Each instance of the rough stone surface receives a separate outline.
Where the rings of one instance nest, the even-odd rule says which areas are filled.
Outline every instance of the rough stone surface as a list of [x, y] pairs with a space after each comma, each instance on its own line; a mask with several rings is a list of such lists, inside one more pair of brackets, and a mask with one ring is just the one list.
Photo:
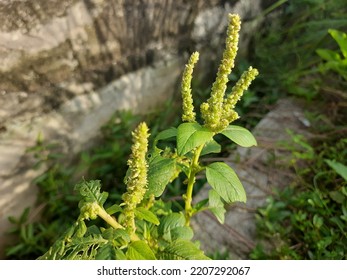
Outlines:
[[[43, 170], [35, 171], [30, 169], [34, 160], [25, 152], [27, 148], [33, 146], [39, 133], [43, 134], [45, 139], [59, 141], [67, 154], [73, 154], [91, 143], [101, 127], [116, 110], [131, 109], [137, 112], [143, 112], [154, 108], [171, 96], [179, 84], [179, 79], [188, 53], [197, 50], [207, 55], [200, 59], [201, 65], [199, 72], [203, 75], [212, 60], [219, 62], [218, 55], [223, 49], [228, 12], [237, 12], [244, 19], [243, 30], [248, 30], [247, 26], [255, 27], [260, 22], [251, 20], [259, 13], [261, 0], [237, 1], [232, 3], [216, 0], [199, 0], [195, 1], [173, 0], [130, 1], [120, 0], [115, 1], [107, 0], [40, 0], [34, 1], [23, 0], [19, 1], [0, 1], [0, 203], [0, 259], [4, 254], [3, 249], [7, 239], [5, 233], [9, 226], [7, 219], [9, 215], [18, 216], [25, 207], [34, 205], [37, 189], [29, 183]], [[247, 45], [242, 45], [241, 49], [246, 49]]]
[[[235, 153], [231, 155], [227, 162], [235, 171], [238, 175], [245, 189], [247, 196], [247, 203], [236, 203], [230, 206], [227, 210], [224, 225], [219, 224], [212, 214], [208, 212], [202, 212], [193, 219], [193, 227], [196, 233], [195, 238], [201, 241], [202, 247], [207, 253], [213, 253], [217, 251], [222, 252], [226, 251], [230, 253], [232, 259], [247, 259], [248, 254], [255, 244], [255, 212], [258, 207], [264, 206], [268, 197], [272, 194], [273, 190], [282, 188], [289, 185], [293, 179], [293, 174], [288, 167], [288, 161], [290, 154], [283, 149], [279, 143], [292, 140], [286, 130], [288, 130], [308, 136], [305, 128], [309, 123], [304, 116], [304, 109], [299, 103], [292, 99], [283, 99], [278, 102], [274, 109], [263, 118], [255, 128], [253, 132], [258, 142], [258, 146], [250, 148], [238, 148]], [[208, 197], [208, 191], [210, 187], [206, 185], [198, 194], [194, 199], [197, 201]]]

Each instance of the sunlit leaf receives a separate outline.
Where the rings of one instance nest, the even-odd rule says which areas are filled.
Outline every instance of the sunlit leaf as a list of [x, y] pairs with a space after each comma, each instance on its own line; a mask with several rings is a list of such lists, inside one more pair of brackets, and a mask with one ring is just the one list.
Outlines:
[[141, 240], [137, 241], [135, 241], [129, 244], [126, 254], [127, 259], [132, 260], [155, 260], [156, 258], [153, 252], [146, 242]]
[[186, 240], [177, 240], [173, 242], [170, 245], [165, 248], [162, 255], [163, 259], [180, 260], [208, 260], [210, 259], [206, 256], [205, 256], [204, 252], [199, 249], [198, 249], [196, 245], [190, 241]]
[[139, 207], [135, 209], [135, 214], [138, 219], [145, 220], [156, 225], [159, 225], [159, 221], [157, 217], [154, 213], [147, 209], [143, 207]]
[[221, 133], [237, 144], [243, 147], [249, 147], [258, 145], [256, 140], [250, 131], [242, 127], [233, 125], [229, 125], [226, 129], [224, 129]]
[[208, 182], [211, 186], [219, 195], [222, 199], [228, 203], [236, 202], [237, 201], [242, 202], [246, 202], [246, 194], [241, 182], [236, 174], [233, 169], [226, 164], [221, 162], [216, 162], [211, 164], [206, 167], [206, 177]]
[[214, 133], [212, 132], [208, 129], [196, 123], [183, 123], [178, 127], [177, 136], [177, 150], [179, 155], [184, 155], [189, 152], [193, 150], [195, 148], [212, 140]]
[[346, 166], [341, 163], [334, 161], [329, 160], [325, 160], [325, 161], [335, 172], [341, 176], [347, 181], [347, 166]]

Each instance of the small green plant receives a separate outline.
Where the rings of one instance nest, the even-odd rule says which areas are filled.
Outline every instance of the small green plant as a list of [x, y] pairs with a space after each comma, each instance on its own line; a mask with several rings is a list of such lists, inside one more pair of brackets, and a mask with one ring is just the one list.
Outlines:
[[346, 166], [347, 152], [347, 138], [333, 140], [329, 143], [324, 143], [314, 146], [303, 140], [301, 135], [292, 135], [296, 144], [293, 148], [292, 159], [291, 163], [294, 167], [298, 176], [297, 181], [283, 190], [277, 191], [273, 197], [269, 198], [266, 205], [258, 210], [257, 218], [258, 244], [251, 254], [251, 258], [258, 259], [347, 259], [347, 170]]
[[331, 36], [336, 42], [339, 46], [341, 53], [328, 49], [317, 49], [316, 52], [326, 62], [319, 64], [319, 68], [322, 73], [324, 73], [329, 70], [334, 71], [340, 75], [347, 81], [347, 34], [343, 32], [339, 31], [335, 29], [329, 29], [328, 32]]
[[[66, 155], [61, 152], [60, 145], [56, 142], [48, 142], [39, 134], [35, 145], [27, 150], [36, 160], [33, 169], [45, 167], [45, 172], [34, 179], [32, 183], [36, 185], [39, 190], [36, 207], [25, 210], [20, 217], [9, 217], [12, 227], [8, 233], [12, 238], [17, 240], [15, 244], [6, 248], [6, 255], [8, 259], [35, 259], [45, 253], [51, 245], [75, 220], [78, 215], [79, 211], [76, 205], [80, 199], [73, 187], [80, 179], [82, 175], [87, 179], [100, 178], [104, 190], [109, 191], [110, 198], [114, 201], [120, 201], [122, 192], [126, 189], [123, 182], [124, 172], [128, 156], [131, 150], [131, 132], [136, 126], [141, 118], [129, 112], [119, 111], [101, 128], [100, 137], [97, 145], [76, 155], [71, 164], [66, 164]], [[148, 115], [146, 120], [152, 123], [157, 114], [153, 115]]]
[[[288, 93], [298, 97], [303, 97], [308, 100], [312, 100], [319, 95], [320, 88], [322, 87], [323, 80], [319, 72], [317, 65], [321, 62], [321, 58], [316, 54], [316, 49], [329, 49], [334, 48], [335, 42], [326, 38], [328, 29], [345, 30], [347, 25], [346, 6], [342, 1], [323, 1], [301, 0], [293, 0], [289, 1], [277, 1], [281, 9], [276, 8], [276, 12], [281, 16], [271, 16], [264, 26], [255, 34], [254, 55], [255, 63], [259, 63], [259, 71], [264, 72], [254, 85], [255, 89], [264, 94], [267, 99], [276, 99]], [[274, 56], [269, 56], [270, 52]], [[266, 72], [261, 70], [266, 68]]]
[[[238, 177], [231, 167], [222, 162], [213, 162], [206, 165], [201, 164], [201, 157], [221, 151], [221, 145], [213, 138], [220, 133], [242, 147], [249, 147], [257, 144], [255, 138], [247, 129], [230, 124], [239, 117], [234, 109], [237, 102], [258, 73], [256, 69], [250, 67], [240, 78], [227, 96], [225, 96], [229, 74], [234, 66], [241, 22], [238, 15], [229, 15], [230, 23], [227, 32], [226, 46], [216, 79], [212, 87], [210, 98], [200, 106], [201, 117], [203, 124], [197, 123], [191, 88], [191, 84], [193, 68], [199, 57], [197, 52], [192, 54], [184, 70], [181, 87], [183, 103], [182, 123], [158, 133], [154, 139], [153, 148], [148, 148], [149, 130], [145, 122], [140, 123], [132, 134], [133, 138], [132, 152], [128, 162], [128, 170], [125, 177], [126, 191], [122, 196], [122, 201], [105, 206], [108, 199], [108, 193], [101, 191], [100, 181], [83, 181], [75, 186], [81, 197], [79, 204], [80, 213], [76, 221], [52, 246], [40, 259], [205, 259], [209, 258], [199, 249], [198, 242], [192, 240], [194, 233], [190, 224], [193, 216], [202, 211], [210, 210], [220, 222], [224, 223], [225, 204], [239, 201], [246, 202], [246, 193]], [[181, 211], [174, 211], [171, 202], [165, 202], [160, 198], [168, 185], [180, 176], [184, 176], [185, 192], [181, 195], [184, 203]], [[193, 204], [193, 192], [198, 174], [205, 172], [207, 181], [211, 186], [208, 199]], [[164, 143], [174, 139], [174, 147]]]

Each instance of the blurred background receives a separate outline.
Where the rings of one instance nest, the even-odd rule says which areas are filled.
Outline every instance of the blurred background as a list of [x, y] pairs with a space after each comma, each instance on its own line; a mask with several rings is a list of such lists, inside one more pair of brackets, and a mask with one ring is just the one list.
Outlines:
[[[233, 204], [227, 210], [230, 218], [216, 231], [208, 215], [197, 217], [195, 226], [204, 249], [213, 259], [347, 259], [347, 0], [209, 0], [179, 1], [139, 0], [49, 0], [1, 0], [0, 6], [0, 259], [35, 259], [44, 253], [55, 240], [78, 216], [78, 199], [72, 187], [83, 179], [100, 179], [113, 200], [119, 200], [124, 189], [123, 181], [131, 144], [131, 132], [140, 121], [147, 121], [153, 137], [157, 132], [180, 123], [180, 78], [189, 55], [194, 51], [200, 51], [200, 60], [194, 72], [193, 93], [197, 107], [208, 98], [224, 47], [228, 13], [240, 14], [242, 21], [238, 55], [235, 68], [230, 76], [230, 88], [250, 65], [261, 72], [236, 107], [241, 117], [236, 123], [254, 131], [259, 146], [248, 153], [227, 141], [218, 157], [234, 166], [250, 197], [246, 205]], [[182, 185], [179, 180], [168, 188], [162, 199], [172, 199], [182, 193]], [[205, 181], [201, 178], [196, 196], [204, 195]]]

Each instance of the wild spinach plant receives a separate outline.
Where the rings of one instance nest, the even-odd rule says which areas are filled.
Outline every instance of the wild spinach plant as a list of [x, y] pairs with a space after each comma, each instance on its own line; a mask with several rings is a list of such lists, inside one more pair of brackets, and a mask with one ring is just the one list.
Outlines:
[[[256, 146], [256, 141], [252, 134], [244, 128], [230, 124], [239, 117], [234, 109], [237, 102], [258, 73], [257, 69], [249, 68], [236, 83], [229, 94], [225, 95], [229, 75], [233, 67], [238, 47], [239, 33], [241, 22], [238, 15], [229, 15], [230, 24], [227, 31], [226, 46], [209, 99], [200, 106], [202, 125], [197, 120], [191, 90], [191, 84], [193, 69], [199, 57], [199, 53], [193, 52], [184, 70], [181, 87], [183, 103], [182, 123], [176, 127], [172, 127], [157, 134], [151, 149], [148, 148], [149, 129], [145, 123], [140, 123], [133, 133], [132, 153], [128, 162], [129, 167], [125, 177], [127, 189], [122, 197], [123, 201], [106, 208], [104, 206], [109, 194], [101, 191], [100, 181], [85, 181], [75, 186], [81, 197], [79, 204], [80, 214], [75, 223], [53, 245], [40, 259], [161, 259], [209, 259], [199, 248], [198, 242], [192, 241], [194, 233], [190, 223], [193, 216], [202, 211], [210, 210], [222, 224], [224, 222], [225, 204], [239, 201], [246, 202], [246, 193], [238, 177], [231, 167], [222, 162], [213, 162], [206, 165], [201, 164], [201, 157], [211, 153], [218, 153], [222, 146], [213, 138], [220, 133], [242, 147]], [[170, 202], [165, 202], [160, 198], [168, 184], [184, 174], [185, 178], [185, 192], [182, 196], [184, 203], [184, 210], [179, 212], [174, 211]], [[193, 203], [193, 189], [199, 173], [205, 173], [208, 182], [211, 186], [208, 199]], [[174, 139], [175, 146], [165, 145]]]

